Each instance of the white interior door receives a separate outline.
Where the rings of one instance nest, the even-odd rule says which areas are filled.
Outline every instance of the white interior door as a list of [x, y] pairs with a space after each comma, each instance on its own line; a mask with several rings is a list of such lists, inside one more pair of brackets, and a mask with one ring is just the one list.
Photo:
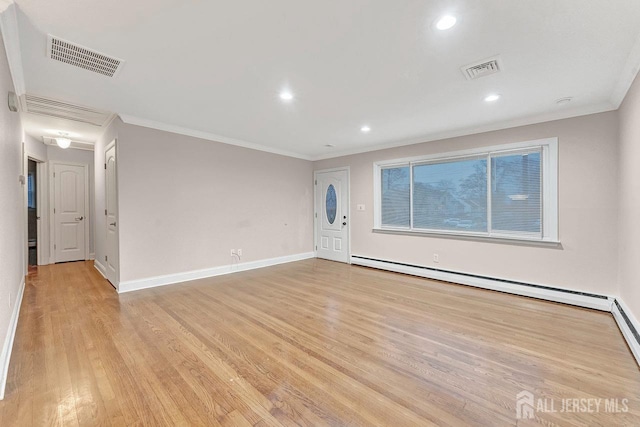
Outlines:
[[86, 207], [85, 166], [55, 164], [53, 172], [54, 186], [54, 217], [55, 237], [54, 244], [55, 262], [62, 262], [84, 260], [86, 255], [85, 237]]
[[347, 263], [349, 262], [349, 186], [347, 169], [338, 171], [320, 172], [316, 173], [315, 187], [316, 197], [316, 247], [317, 257]]
[[106, 249], [105, 266], [107, 279], [115, 286], [117, 286], [118, 278], [118, 259], [117, 206], [116, 155], [116, 149], [115, 144], [111, 144], [105, 153], [105, 160], [106, 204], [105, 212], [106, 216]]

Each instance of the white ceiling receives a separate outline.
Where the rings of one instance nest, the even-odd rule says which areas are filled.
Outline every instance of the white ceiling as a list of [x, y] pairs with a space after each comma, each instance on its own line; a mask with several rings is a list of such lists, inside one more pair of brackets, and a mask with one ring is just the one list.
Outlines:
[[[640, 64], [640, 0], [452, 0], [328, 0], [315, 2], [295, 0], [108, 0], [17, 0], [20, 46], [26, 91], [117, 113], [133, 123], [152, 123], [164, 129], [180, 128], [188, 133], [313, 159], [553, 119], [617, 109]], [[47, 33], [125, 60], [124, 69], [113, 79], [47, 58]], [[503, 72], [468, 82], [459, 67], [500, 54]], [[457, 25], [445, 32], [434, 29], [434, 21], [447, 12], [458, 17]], [[35, 116], [29, 118], [26, 131], [37, 136], [54, 125]], [[95, 140], [100, 130], [78, 127], [73, 130], [81, 140]], [[283, 103], [277, 95], [286, 86], [296, 95], [292, 103]], [[497, 103], [487, 104], [482, 99], [490, 92], [498, 92], [503, 96]], [[567, 106], [556, 106], [557, 98], [574, 97]], [[364, 123], [373, 129], [366, 135], [359, 131]]]

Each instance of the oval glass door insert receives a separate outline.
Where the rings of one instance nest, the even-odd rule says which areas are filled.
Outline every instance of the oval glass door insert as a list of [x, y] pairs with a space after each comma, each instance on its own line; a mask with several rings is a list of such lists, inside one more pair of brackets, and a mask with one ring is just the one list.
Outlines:
[[325, 206], [327, 218], [329, 224], [333, 224], [335, 220], [337, 211], [337, 199], [336, 192], [334, 187], [331, 183], [327, 190], [326, 195]]

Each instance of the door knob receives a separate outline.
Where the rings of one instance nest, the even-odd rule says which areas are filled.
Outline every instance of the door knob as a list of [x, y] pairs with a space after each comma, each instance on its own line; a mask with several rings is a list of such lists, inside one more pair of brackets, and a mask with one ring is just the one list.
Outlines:
[[108, 225], [113, 226], [115, 227], [116, 226], [116, 222], [111, 223]]
[[76, 221], [80, 221], [83, 220], [84, 217], [82, 216], [78, 217], [75, 218]]

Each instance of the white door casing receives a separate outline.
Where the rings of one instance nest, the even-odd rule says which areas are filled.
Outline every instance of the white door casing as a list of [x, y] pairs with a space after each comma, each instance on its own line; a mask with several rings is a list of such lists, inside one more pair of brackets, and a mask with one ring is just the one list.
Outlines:
[[45, 245], [45, 229], [47, 216], [44, 204], [45, 200], [46, 189], [46, 165], [44, 162], [38, 161], [37, 166], [37, 184], [36, 199], [37, 235], [37, 265], [44, 265], [48, 264], [47, 257], [44, 256], [47, 245]]
[[88, 199], [87, 188], [87, 169], [85, 165], [53, 164], [54, 195], [54, 262], [62, 262], [82, 260], [87, 259], [87, 243], [86, 239], [88, 235], [87, 226]]
[[118, 248], [117, 187], [116, 162], [116, 145], [115, 142], [108, 145], [105, 152], [105, 204], [106, 234], [105, 271], [107, 279], [115, 286], [118, 287]]
[[349, 169], [321, 171], [315, 173], [315, 221], [316, 249], [317, 257], [346, 263], [350, 262], [350, 238], [349, 228], [350, 224], [349, 205]]

